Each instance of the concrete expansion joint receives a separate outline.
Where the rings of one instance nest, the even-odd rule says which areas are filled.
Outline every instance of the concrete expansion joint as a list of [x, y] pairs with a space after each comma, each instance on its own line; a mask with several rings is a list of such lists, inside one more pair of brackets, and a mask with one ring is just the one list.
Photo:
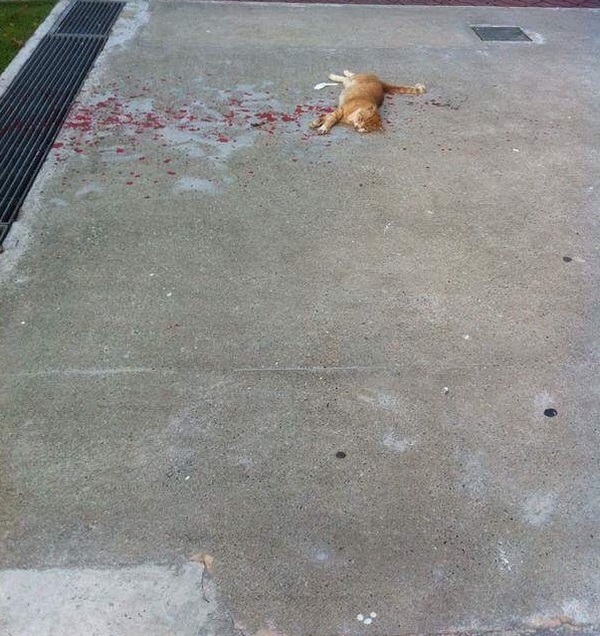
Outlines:
[[571, 636], [598, 636], [600, 633], [600, 625], [582, 624], [575, 621], [567, 616], [558, 616], [555, 618], [544, 619], [539, 626], [523, 628], [509, 629], [473, 630], [445, 630], [433, 632], [407, 633], [392, 635], [395, 636]]
[[[584, 624], [578, 624], [571, 618], [567, 616], [558, 616], [554, 618], [542, 619], [540, 626], [526, 628], [506, 629], [445, 630], [432, 632], [409, 632], [393, 633], [388, 636], [596, 636], [600, 635], [600, 625]], [[228, 618], [235, 636], [290, 636], [274, 627], [261, 629], [257, 632], [250, 631], [236, 619], [235, 612], [223, 604], [222, 608]], [[310, 636], [323, 636], [317, 633], [311, 633]], [[343, 636], [343, 634], [337, 634], [334, 636]]]

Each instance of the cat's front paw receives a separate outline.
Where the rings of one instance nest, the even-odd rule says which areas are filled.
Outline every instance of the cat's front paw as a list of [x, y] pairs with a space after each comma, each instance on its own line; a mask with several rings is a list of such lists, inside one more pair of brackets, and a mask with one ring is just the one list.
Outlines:
[[322, 125], [317, 128], [317, 133], [321, 135], [326, 134], [329, 132], [329, 128], [327, 126], [323, 125]]
[[320, 127], [323, 123], [323, 121], [324, 117], [319, 117], [311, 122], [308, 126], [312, 129]]
[[426, 92], [426, 88], [425, 85], [419, 83], [415, 85], [415, 89], [416, 89], [418, 94], [423, 94]]

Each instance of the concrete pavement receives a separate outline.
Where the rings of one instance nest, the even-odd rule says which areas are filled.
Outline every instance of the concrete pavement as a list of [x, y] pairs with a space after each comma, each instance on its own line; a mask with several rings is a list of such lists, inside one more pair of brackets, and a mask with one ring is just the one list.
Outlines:
[[[598, 515], [598, 192], [600, 12], [589, 10], [262, 5], [129, 1], [0, 255], [0, 434], [0, 634], [392, 635], [453, 633], [600, 634]], [[388, 81], [426, 83], [430, 92], [419, 98], [396, 96], [384, 104], [385, 132], [364, 137], [339, 127], [323, 138], [306, 130], [312, 117], [335, 102], [337, 89], [315, 92], [312, 85], [343, 69], [375, 71]], [[531, 34], [532, 43], [483, 43], [469, 30], [470, 24], [516, 24]]]

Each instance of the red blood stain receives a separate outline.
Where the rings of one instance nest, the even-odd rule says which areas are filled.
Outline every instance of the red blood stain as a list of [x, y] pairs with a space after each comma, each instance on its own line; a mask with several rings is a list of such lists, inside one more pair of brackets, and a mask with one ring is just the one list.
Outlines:
[[265, 112], [260, 112], [256, 114], [257, 117], [266, 122], [276, 122], [277, 120], [277, 116], [274, 112], [270, 111], [263, 111]]
[[[88, 106], [76, 102], [64, 126], [73, 132], [67, 145], [78, 152], [82, 152], [80, 145], [91, 147], [102, 144], [102, 139], [106, 139], [108, 135], [98, 135], [99, 132], [129, 135], [143, 135], [148, 132], [153, 132], [149, 139], [161, 143], [162, 147], [171, 147], [160, 131], [168, 126], [207, 137], [213, 136], [221, 143], [237, 143], [237, 131], [248, 130], [248, 125], [256, 129], [258, 134], [266, 133], [271, 136], [281, 127], [295, 133], [305, 126], [304, 115], [317, 113], [322, 114], [333, 111], [333, 107], [322, 100], [306, 104], [297, 104], [291, 112], [281, 112], [269, 107], [262, 98], [250, 91], [225, 93], [227, 108], [216, 117], [202, 112], [195, 112], [195, 105], [175, 104], [148, 112], [136, 110], [128, 100], [144, 97], [150, 89], [147, 85], [131, 91], [125, 99], [116, 94]], [[123, 155], [126, 151], [126, 147], [118, 147], [115, 152]], [[304, 134], [299, 138], [304, 141], [312, 139], [312, 135]], [[233, 133], [222, 134], [225, 126]], [[64, 145], [59, 141], [53, 148], [58, 149]], [[131, 138], [130, 145], [135, 146], [137, 142]], [[112, 83], [113, 90], [117, 91], [117, 83]], [[138, 161], [144, 161], [146, 157], [138, 157]], [[161, 78], [160, 82], [166, 82], [167, 78]], [[203, 122], [201, 127], [194, 122]], [[164, 164], [171, 160], [165, 159]]]

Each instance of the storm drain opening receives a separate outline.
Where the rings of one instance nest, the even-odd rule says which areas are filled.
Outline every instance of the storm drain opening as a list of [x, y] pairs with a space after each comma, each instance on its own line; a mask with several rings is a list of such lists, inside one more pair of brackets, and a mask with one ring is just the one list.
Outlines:
[[69, 7], [52, 32], [59, 34], [84, 35], [109, 36], [108, 35], [122, 7], [123, 3], [119, 2], [95, 0], [79, 0]]
[[471, 28], [482, 41], [524, 41], [522, 42], [532, 41], [530, 37], [519, 27], [515, 26], [478, 26], [472, 25]]
[[43, 38], [0, 98], [0, 246], [5, 237], [47, 156], [77, 94], [105, 43], [111, 28], [125, 3], [99, 0], [76, 0], [67, 9], [53, 30]]

